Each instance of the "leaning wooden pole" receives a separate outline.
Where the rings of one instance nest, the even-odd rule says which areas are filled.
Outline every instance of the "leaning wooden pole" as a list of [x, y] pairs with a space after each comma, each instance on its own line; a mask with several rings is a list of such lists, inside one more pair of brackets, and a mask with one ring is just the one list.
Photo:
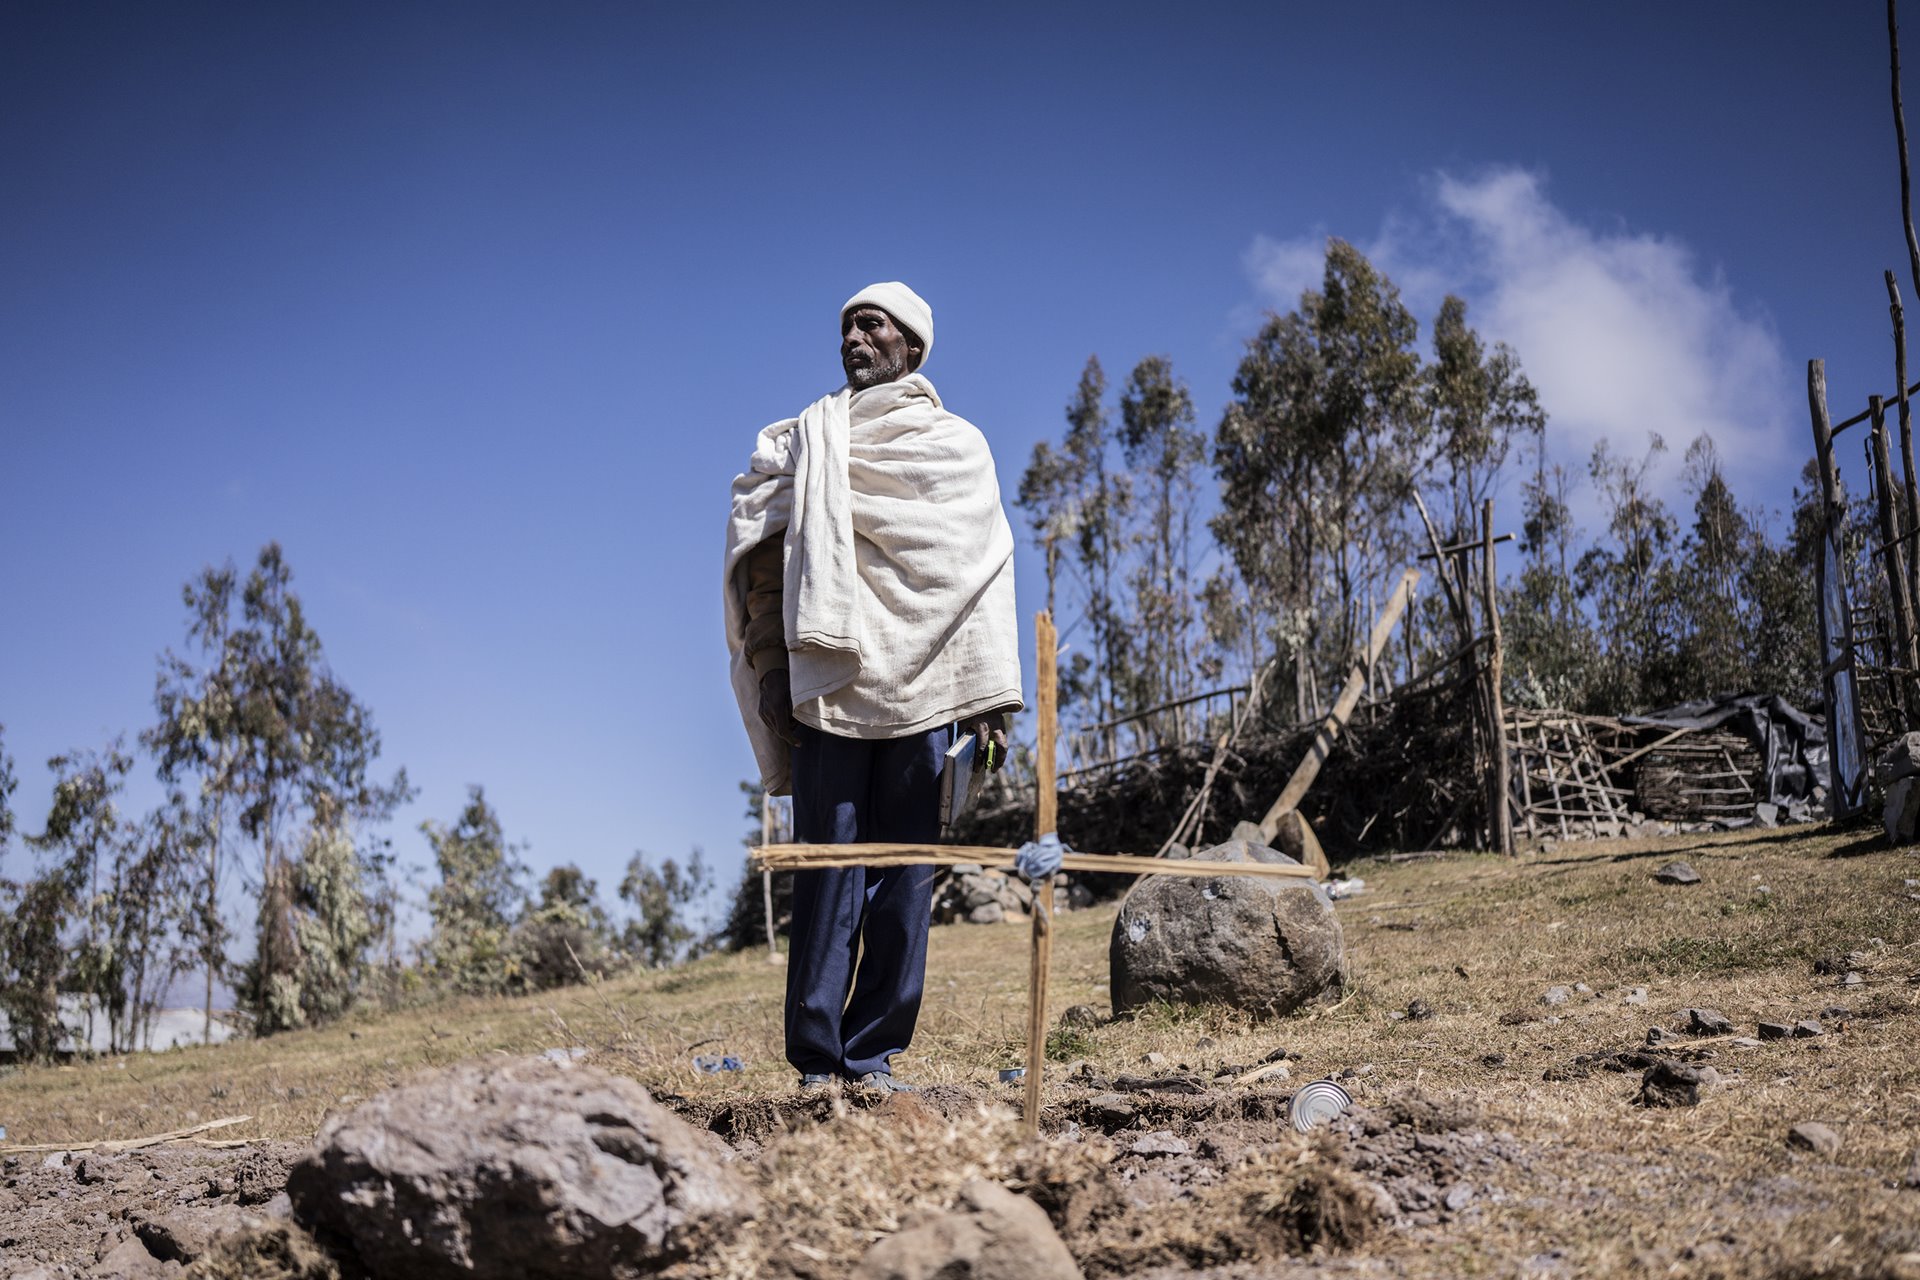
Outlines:
[[1858, 712], [1855, 654], [1844, 547], [1846, 507], [1834, 452], [1823, 360], [1813, 359], [1808, 363], [1808, 398], [1822, 498], [1821, 547], [1815, 563], [1817, 599], [1829, 741], [1829, 806], [1832, 819], [1845, 821], [1861, 811], [1866, 803], [1864, 736]]
[[[1869, 402], [1871, 426], [1870, 444], [1875, 474], [1876, 501], [1882, 542], [1881, 555], [1894, 618], [1896, 657], [1892, 665], [1910, 672], [1915, 668], [1914, 653], [1915, 618], [1905, 570], [1905, 548], [1902, 542], [1892, 473], [1889, 441], [1882, 397], [1872, 396]], [[1909, 680], [1904, 675], [1896, 679], [1897, 701], [1908, 729], [1912, 722], [1911, 700], [1908, 696]]]
[[1896, 0], [1887, 0], [1887, 17], [1890, 51], [1891, 95], [1898, 150], [1903, 224], [1911, 274], [1916, 291], [1920, 291], [1920, 236], [1916, 235], [1912, 212], [1909, 154], [1902, 101]]
[[[1053, 877], [1049, 877], [1033, 886], [1028, 1035], [1023, 1120], [1028, 1137], [1038, 1136], [1041, 1109], [1047, 1021], [1047, 993], [1052, 944]], [[1036, 616], [1036, 675], [1037, 735], [1035, 840], [1057, 831], [1056, 747], [1057, 737], [1057, 639], [1050, 611], [1043, 611]]]
[[1496, 553], [1493, 531], [1493, 501], [1489, 499], [1482, 503], [1483, 556], [1483, 598], [1490, 649], [1487, 671], [1487, 697], [1489, 705], [1489, 739], [1492, 760], [1489, 775], [1489, 828], [1496, 851], [1510, 857], [1516, 853], [1510, 803], [1510, 766], [1505, 735], [1502, 687], [1503, 673], [1502, 636], [1497, 594]]
[[[1310, 788], [1364, 691], [1366, 667], [1377, 661], [1405, 609], [1422, 571], [1412, 566], [1404, 572], [1375, 623], [1364, 655], [1353, 664], [1334, 706], [1318, 726], [1307, 753], [1260, 823], [1264, 843], [1271, 843], [1277, 835], [1282, 814], [1296, 809]], [[1445, 565], [1440, 566], [1444, 580]]]
[[1909, 600], [1920, 604], [1920, 549], [1910, 545], [1915, 529], [1920, 527], [1920, 486], [1916, 486], [1916, 470], [1912, 423], [1912, 406], [1907, 383], [1907, 349], [1903, 307], [1895, 273], [1888, 269], [1884, 274], [1894, 338], [1899, 436], [1905, 499], [1900, 521], [1907, 578]]

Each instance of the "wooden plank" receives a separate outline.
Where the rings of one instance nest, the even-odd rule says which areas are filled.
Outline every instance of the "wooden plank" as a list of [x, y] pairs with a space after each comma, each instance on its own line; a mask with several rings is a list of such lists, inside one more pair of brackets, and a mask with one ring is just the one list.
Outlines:
[[[794, 843], [770, 845], [755, 851], [751, 862], [758, 869], [785, 870], [856, 866], [969, 865], [993, 868], [1012, 868], [1017, 851], [996, 847], [900, 843], [823, 845]], [[1172, 875], [1192, 877], [1245, 875], [1313, 880], [1312, 869], [1296, 864], [1157, 858], [1134, 855], [1071, 853], [1063, 857], [1062, 870], [1106, 874]]]
[[1316, 730], [1306, 755], [1260, 823], [1264, 843], [1271, 844], [1277, 834], [1280, 816], [1296, 808], [1311, 786], [1363, 692], [1365, 664], [1376, 661], [1406, 607], [1414, 586], [1421, 578], [1421, 570], [1410, 566], [1403, 573], [1370, 634], [1364, 662], [1356, 662], [1350, 669], [1346, 682], [1333, 707]]

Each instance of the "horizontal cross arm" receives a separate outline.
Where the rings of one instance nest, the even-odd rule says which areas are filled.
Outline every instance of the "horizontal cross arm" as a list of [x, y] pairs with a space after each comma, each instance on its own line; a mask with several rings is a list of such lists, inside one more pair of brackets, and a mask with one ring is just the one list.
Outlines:
[[[864, 843], [860, 844], [773, 844], [754, 849], [752, 863], [759, 870], [797, 870], [862, 866], [959, 865], [1012, 868], [1017, 851], [993, 846], [962, 846], [901, 843]], [[1133, 855], [1070, 853], [1063, 856], [1062, 870], [1090, 873], [1172, 875], [1197, 877], [1241, 875], [1310, 880], [1316, 879], [1313, 869], [1296, 863], [1157, 858]]]

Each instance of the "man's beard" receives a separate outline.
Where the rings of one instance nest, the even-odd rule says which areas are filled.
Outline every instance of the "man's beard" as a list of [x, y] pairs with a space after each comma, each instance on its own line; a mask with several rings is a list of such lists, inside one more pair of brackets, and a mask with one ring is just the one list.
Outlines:
[[848, 385], [856, 391], [864, 390], [884, 383], [898, 380], [907, 373], [904, 357], [896, 357], [889, 360], [884, 360], [864, 366], [855, 366], [847, 371]]

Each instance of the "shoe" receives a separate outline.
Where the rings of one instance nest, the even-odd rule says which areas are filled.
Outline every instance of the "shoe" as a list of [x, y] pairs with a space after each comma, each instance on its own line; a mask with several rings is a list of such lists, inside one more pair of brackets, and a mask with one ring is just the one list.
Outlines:
[[804, 1092], [810, 1092], [823, 1090], [831, 1088], [836, 1078], [830, 1074], [818, 1073], [806, 1073], [801, 1076], [799, 1083], [799, 1089]]
[[854, 1082], [864, 1087], [890, 1093], [918, 1093], [916, 1088], [896, 1080], [890, 1072], [872, 1071], [861, 1076]]

